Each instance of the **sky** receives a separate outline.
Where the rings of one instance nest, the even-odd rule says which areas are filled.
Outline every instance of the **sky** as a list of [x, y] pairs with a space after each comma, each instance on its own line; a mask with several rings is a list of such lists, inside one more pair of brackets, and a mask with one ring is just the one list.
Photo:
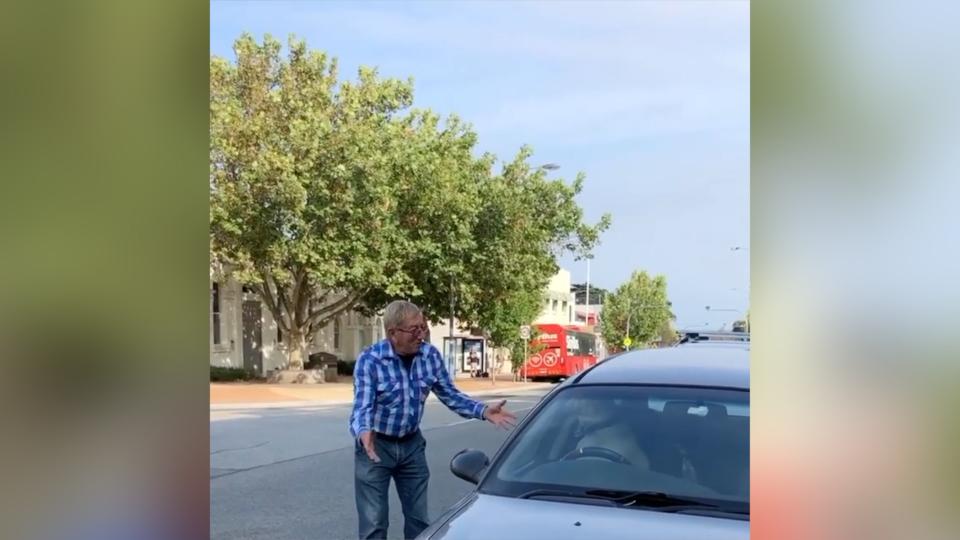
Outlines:
[[[527, 1], [391, 2], [211, 2], [211, 54], [233, 60], [232, 43], [244, 31], [260, 40], [267, 33], [285, 43], [290, 34], [306, 40], [308, 46], [337, 57], [342, 78], [354, 79], [359, 66], [375, 66], [383, 77], [414, 78], [415, 106], [458, 116], [471, 124], [479, 137], [478, 149], [510, 161], [523, 144], [533, 147], [532, 165], [555, 163], [561, 167], [550, 175], [570, 181], [581, 171], [587, 176], [578, 200], [587, 222], [594, 223], [605, 213], [612, 214], [612, 227], [604, 234], [589, 266], [590, 285], [614, 290], [638, 270], [665, 275], [678, 329], [717, 329], [742, 316], [749, 306], [749, 223], [750, 124], [749, 1], [686, 1], [615, 2]], [[559, 261], [576, 283], [588, 280], [588, 263], [565, 256]]]

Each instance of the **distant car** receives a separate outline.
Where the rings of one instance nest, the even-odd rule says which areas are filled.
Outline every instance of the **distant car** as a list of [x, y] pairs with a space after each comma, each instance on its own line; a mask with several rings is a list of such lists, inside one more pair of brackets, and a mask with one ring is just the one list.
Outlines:
[[419, 539], [454, 540], [473, 538], [628, 539], [749, 539], [749, 334], [737, 333], [726, 336], [700, 333], [687, 336], [679, 346], [633, 351], [613, 356], [554, 388], [513, 432], [492, 460], [478, 450], [463, 450], [451, 460], [451, 470], [456, 476], [479, 485], [422, 533]]

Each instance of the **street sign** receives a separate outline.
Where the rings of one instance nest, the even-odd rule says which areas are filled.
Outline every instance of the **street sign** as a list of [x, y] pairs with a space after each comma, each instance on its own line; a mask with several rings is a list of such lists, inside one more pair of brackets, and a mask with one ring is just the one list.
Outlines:
[[520, 327], [520, 335], [522, 339], [529, 339], [530, 337], [530, 330], [531, 330], [529, 325], [524, 325]]
[[630, 347], [630, 346], [632, 343], [632, 339], [629, 337], [625, 337], [623, 341], [624, 348], [625, 347]]

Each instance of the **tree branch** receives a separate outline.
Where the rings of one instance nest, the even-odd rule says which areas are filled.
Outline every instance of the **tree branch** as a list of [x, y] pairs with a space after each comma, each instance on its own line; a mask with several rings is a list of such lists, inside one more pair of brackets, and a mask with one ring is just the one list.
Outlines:
[[364, 290], [345, 295], [344, 297], [311, 313], [308, 319], [308, 324], [319, 329], [343, 311], [350, 309], [356, 305], [360, 298], [364, 296], [368, 291]]
[[292, 308], [292, 303], [290, 299], [278, 284], [276, 288], [276, 296], [278, 300], [278, 306], [281, 310], [282, 314], [286, 314], [287, 317], [285, 321], [290, 329], [294, 328], [295, 319], [294, 321], [295, 315]]
[[256, 285], [258, 292], [267, 305], [276, 322], [280, 328], [282, 332], [289, 332], [290, 326], [283, 318], [283, 314], [270, 286], [271, 279], [266, 272], [260, 271], [260, 276], [263, 281], [262, 285]]
[[331, 312], [328, 311], [327, 316], [320, 319], [315, 322], [311, 322], [310, 328], [308, 334], [308, 339], [312, 340], [317, 331], [321, 329], [335, 319], [342, 312], [353, 308], [366, 293], [366, 291], [362, 293], [356, 294], [354, 299], [347, 305], [343, 309]]

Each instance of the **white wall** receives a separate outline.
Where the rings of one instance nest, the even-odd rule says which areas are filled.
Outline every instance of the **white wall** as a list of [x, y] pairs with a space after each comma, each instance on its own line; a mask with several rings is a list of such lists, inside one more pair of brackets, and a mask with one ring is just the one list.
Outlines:
[[560, 269], [558, 273], [552, 277], [544, 294], [543, 307], [541, 313], [533, 322], [539, 324], [572, 324], [572, 311], [575, 295], [570, 292], [571, 282], [571, 275], [568, 270]]
[[213, 314], [213, 300], [212, 296], [213, 284], [211, 279], [208, 300], [209, 314], [208, 312], [210, 356], [210, 365], [222, 367], [243, 367], [242, 350], [242, 317], [240, 300], [241, 288], [239, 284], [233, 281], [220, 283], [220, 344], [214, 344]]
[[[244, 293], [240, 284], [231, 279], [220, 284], [221, 344], [213, 345], [212, 298], [210, 303], [211, 315], [207, 317], [210, 324], [210, 366], [243, 367], [242, 301], [259, 299], [253, 292]], [[308, 349], [308, 353], [329, 352], [344, 360], [351, 361], [356, 359], [364, 348], [386, 337], [380, 317], [368, 318], [352, 311], [339, 316], [340, 336], [338, 346], [335, 342], [335, 322], [318, 332]], [[550, 281], [544, 294], [544, 309], [534, 323], [572, 324], [574, 297], [570, 292], [571, 277], [569, 270], [561, 269]], [[277, 341], [277, 328], [272, 315], [266, 305], [261, 305], [261, 329], [263, 364], [261, 374], [287, 366], [287, 347]], [[430, 327], [430, 342], [443, 353], [443, 338], [449, 335], [448, 323], [444, 322]], [[454, 335], [460, 337], [472, 337], [467, 330], [459, 328], [459, 321], [455, 321]], [[487, 349], [488, 362], [492, 360], [494, 350]], [[509, 363], [505, 362], [504, 372], [509, 374]]]
[[[212, 297], [213, 281], [210, 282], [209, 322], [210, 366], [243, 368], [243, 328], [242, 305], [244, 300], [260, 300], [255, 293], [243, 291], [240, 284], [231, 279], [220, 283], [220, 312], [221, 344], [213, 344], [214, 336], [212, 310], [213, 306]], [[355, 360], [361, 351], [375, 341], [383, 338], [384, 334], [380, 317], [367, 318], [352, 311], [339, 316], [339, 340], [335, 339], [336, 322], [332, 321], [318, 332], [308, 347], [308, 354], [327, 352], [347, 361]], [[288, 358], [287, 346], [277, 340], [277, 325], [266, 304], [261, 304], [261, 347], [263, 362], [259, 372], [263, 375], [274, 369], [286, 367]]]

